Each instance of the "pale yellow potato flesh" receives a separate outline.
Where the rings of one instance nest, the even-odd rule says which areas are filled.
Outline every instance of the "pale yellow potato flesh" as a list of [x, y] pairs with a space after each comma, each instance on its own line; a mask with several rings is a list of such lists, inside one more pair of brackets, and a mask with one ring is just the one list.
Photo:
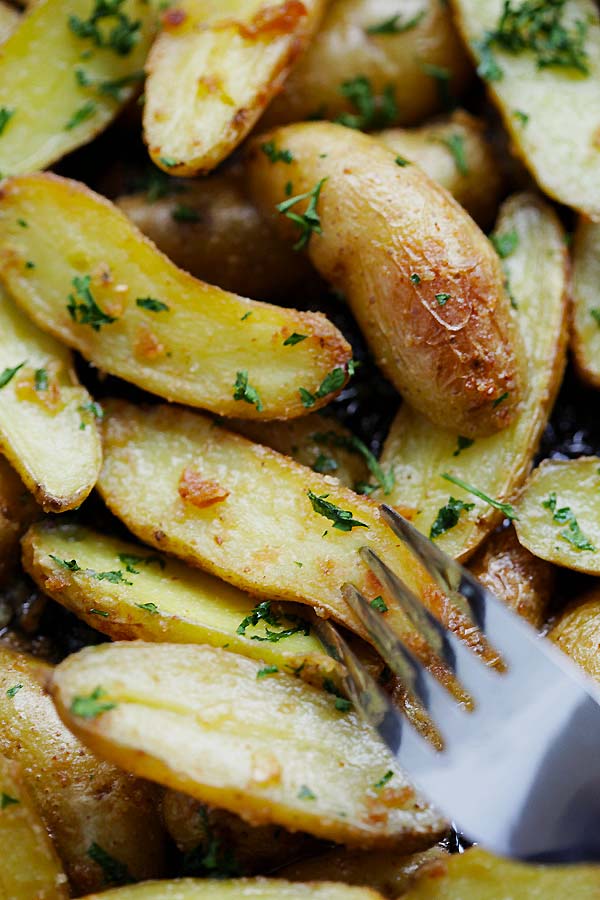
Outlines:
[[581, 217], [574, 235], [572, 255], [571, 322], [571, 348], [576, 368], [581, 378], [595, 388], [600, 388], [600, 225]]
[[61, 721], [45, 686], [53, 669], [35, 659], [0, 646], [0, 754], [20, 764], [25, 782], [44, 822], [50, 832], [74, 892], [82, 893], [100, 889], [104, 884], [104, 872], [88, 853], [94, 844], [127, 867], [132, 876], [138, 879], [160, 877], [163, 873], [163, 830], [157, 814], [155, 787], [135, 779], [91, 753]]
[[65, 346], [41, 330], [17, 307], [4, 289], [0, 289], [0, 374], [21, 366], [0, 391], [0, 448], [44, 510], [51, 512], [61, 512], [78, 507], [89, 494], [95, 484], [101, 464], [101, 447], [92, 398], [76, 377], [72, 355]]
[[529, 473], [533, 457], [561, 382], [565, 364], [567, 277], [567, 260], [563, 231], [553, 211], [542, 201], [531, 195], [518, 195], [505, 202], [495, 232], [500, 235], [516, 234], [518, 243], [513, 252], [503, 260], [511, 291], [518, 307], [516, 314], [525, 347], [527, 366], [527, 389], [517, 418], [513, 424], [497, 435], [476, 439], [472, 445], [460, 450], [458, 435], [445, 433], [407, 405], [402, 407], [393, 423], [382, 452], [381, 463], [387, 468], [392, 467], [395, 475], [395, 487], [387, 501], [401, 510], [419, 530], [428, 535], [440, 509], [447, 504], [450, 496], [475, 505], [472, 511], [462, 510], [457, 524], [435, 540], [442, 549], [457, 559], [466, 559], [502, 519], [502, 514], [474, 496], [442, 478], [442, 473], [450, 473], [499, 501], [510, 502]]
[[[338, 666], [323, 650], [319, 640], [310, 632], [311, 624], [305, 617], [303, 622], [310, 634], [296, 633], [273, 643], [264, 636], [268, 627], [263, 620], [247, 627], [245, 636], [237, 633], [237, 629], [250, 614], [259, 601], [223, 581], [177, 561], [163, 558], [146, 547], [124, 542], [84, 527], [72, 525], [58, 526], [40, 524], [31, 528], [23, 540], [23, 566], [42, 590], [91, 626], [115, 639], [179, 643], [206, 643], [261, 660], [269, 665], [293, 672], [301, 668], [301, 675], [322, 685], [323, 677], [337, 676]], [[293, 628], [298, 623], [285, 618], [285, 613], [303, 616], [302, 608], [287, 606], [281, 609], [284, 615], [281, 626], [269, 628], [273, 632]], [[117, 582], [94, 577], [99, 573], [120, 572]], [[75, 561], [80, 568], [73, 572], [57, 561]]]
[[576, 663], [584, 669], [591, 677], [600, 682], [600, 655], [598, 651], [600, 644], [600, 587], [596, 584], [582, 596], [560, 613], [548, 635], [551, 640]]
[[[534, 54], [528, 51], [512, 54], [493, 44], [492, 51], [497, 64], [502, 71], [501, 79], [486, 82], [488, 89], [502, 116], [515, 150], [525, 163], [542, 189], [553, 198], [578, 210], [592, 218], [600, 218], [600, 115], [600, 19], [597, 6], [592, 0], [568, 0], [563, 20], [572, 31], [577, 20], [587, 24], [585, 45], [589, 75], [566, 67], [538, 68]], [[486, 32], [495, 30], [503, 10], [503, 0], [452, 0], [457, 26], [476, 59], [481, 55], [475, 44], [484, 40]]]
[[0, 585], [4, 583], [8, 577], [17, 566], [19, 559], [19, 540], [28, 527], [42, 512], [24, 486], [22, 481], [14, 470], [4, 458], [0, 457]]
[[[260, 597], [305, 603], [314, 607], [320, 615], [332, 616], [362, 635], [364, 631], [341, 596], [341, 585], [349, 580], [370, 599], [382, 593], [380, 585], [357, 553], [363, 545], [373, 548], [427, 604], [435, 603], [440, 593], [406, 547], [383, 522], [377, 503], [348, 490], [332, 477], [321, 475], [266, 447], [251, 442], [224, 429], [202, 415], [166, 406], [143, 408], [120, 400], [107, 403], [104, 437], [105, 463], [97, 487], [111, 511], [125, 522], [131, 531], [150, 545], [180, 557]], [[192, 467], [200, 477], [230, 492], [223, 501], [201, 509], [181, 498], [178, 487], [183, 472]], [[356, 526], [350, 531], [337, 530], [329, 519], [314, 511], [308, 491], [347, 512], [367, 527]], [[402, 613], [391, 609], [387, 615], [406, 627]]]
[[[113, 204], [74, 181], [47, 174], [10, 178], [0, 188], [0, 239], [3, 244], [0, 275], [17, 302], [39, 326], [78, 351], [97, 367], [164, 397], [224, 415], [246, 418], [287, 418], [307, 413], [298, 388], [303, 387], [315, 396], [314, 410], [331, 400], [337, 391], [316, 395], [328, 374], [339, 368], [338, 392], [345, 380], [352, 350], [339, 331], [320, 313], [303, 313], [241, 298], [197, 280], [176, 267], [149, 242]], [[75, 322], [66, 305], [85, 303], [72, 281], [89, 276], [93, 299], [104, 315], [116, 321], [91, 325], [81, 321], [83, 314], [77, 311]], [[234, 399], [236, 380], [244, 373], [262, 402]], [[295, 332], [307, 338], [291, 346], [283, 343]], [[157, 310], [138, 305], [137, 301], [167, 304]], [[26, 260], [34, 261], [35, 268], [26, 268]], [[19, 219], [28, 223], [26, 228], [19, 226]]]
[[19, 11], [7, 2], [2, 2], [0, 5], [0, 43], [4, 43], [9, 36], [14, 32], [18, 25], [21, 18]]
[[[299, 199], [288, 212], [295, 216], [306, 211], [307, 201], [301, 197], [320, 186], [316, 207], [321, 230], [311, 234], [307, 246], [308, 256], [322, 276], [344, 294], [377, 363], [402, 396], [443, 428], [457, 428], [472, 437], [506, 428], [514, 416], [522, 389], [520, 345], [497, 254], [471, 218], [442, 187], [431, 180], [419, 167], [398, 165], [396, 153], [371, 136], [332, 123], [312, 122], [286, 126], [255, 139], [248, 152], [248, 190], [260, 209], [293, 241], [299, 240], [298, 223], [277, 210], [290, 194]], [[293, 156], [291, 163], [272, 162], [261, 149], [270, 140], [280, 152], [287, 151]]]
[[[353, 711], [337, 711], [334, 698], [298, 679], [282, 673], [260, 678], [261, 663], [207, 646], [156, 644], [125, 642], [89, 647], [67, 658], [56, 668], [49, 688], [62, 718], [95, 751], [123, 768], [233, 812], [257, 825], [271, 822], [320, 837], [357, 846], [387, 846], [413, 850], [431, 845], [445, 826], [441, 818], [416, 795], [386, 749]], [[79, 716], [76, 698], [88, 697], [100, 688], [102, 702], [113, 707], [94, 716]], [[392, 772], [384, 787], [375, 787], [387, 772]]]
[[[600, 457], [581, 457], [573, 460], [544, 460], [530, 477], [516, 507], [518, 518], [515, 524], [518, 540], [533, 554], [560, 566], [591, 574], [600, 574]], [[569, 520], [558, 514], [565, 509], [570, 510], [580, 529], [579, 543], [588, 543], [593, 549], [575, 546]], [[544, 506], [550, 499], [552, 494], [556, 494], [552, 509]]]
[[432, 865], [429, 871], [425, 868], [414, 886], [403, 896], [403, 900], [518, 900], [564, 900], [569, 897], [591, 900], [600, 894], [600, 866], [590, 865], [548, 865], [526, 864], [498, 858], [476, 846], [461, 854], [452, 854]]
[[0, 790], [3, 800], [0, 812], [0, 840], [3, 848], [2, 861], [0, 868], [0, 900], [65, 900], [69, 895], [66, 877], [48, 834], [23, 780], [19, 765], [0, 756]]
[[379, 132], [376, 136], [395, 151], [400, 157], [418, 165], [434, 180], [443, 185], [482, 227], [487, 227], [495, 218], [502, 188], [502, 178], [499, 164], [485, 135], [483, 121], [462, 110], [458, 110], [450, 115], [416, 128], [392, 128]]
[[[97, 47], [92, 39], [79, 37], [69, 27], [70, 15], [87, 21], [95, 8], [92, 0], [40, 0], [22, 18], [18, 27], [0, 48], [0, 106], [14, 111], [0, 135], [0, 171], [4, 176], [43, 169], [73, 150], [91, 140], [110, 123], [141, 85], [144, 62], [156, 28], [156, 10], [152, 3], [141, 0], [125, 0], [120, 8], [130, 21], [140, 21], [139, 38], [129, 53], [122, 55], [107, 47]], [[117, 89], [119, 100], [99, 88], [101, 84], [118, 82], [122, 79], [132, 79]], [[75, 76], [79, 69], [92, 84], [82, 87]], [[99, 27], [108, 32], [115, 26], [114, 17], [105, 28], [106, 20], [100, 20]]]
[[369, 889], [353, 888], [343, 884], [330, 883], [292, 884], [279, 879], [256, 879], [217, 880], [205, 879], [182, 879], [174, 881], [149, 882], [120, 888], [88, 896], [81, 900], [150, 900], [236, 900], [246, 898], [257, 900], [381, 900], [381, 895]]
[[303, 50], [320, 22], [326, 0], [286, 0], [278, 3], [271, 0], [179, 0], [178, 5], [167, 10], [162, 19], [163, 27], [151, 50], [146, 67], [148, 75], [143, 119], [145, 140], [155, 164], [173, 174], [189, 176], [210, 171], [229, 155], [248, 133], [272, 98], [279, 91], [299, 53]]
[[[395, 100], [395, 108], [387, 115], [387, 124], [412, 125], [444, 109], [446, 87], [433, 73], [442, 74], [449, 95], [459, 95], [469, 79], [472, 70], [447, 8], [437, 0], [344, 0], [331, 0], [320, 28], [284, 85], [281, 93], [268, 108], [261, 122], [270, 126], [318, 117], [332, 119], [357, 112], [357, 108], [343, 95], [343, 84], [359, 78], [366, 78], [374, 96], [381, 102], [386, 91], [391, 92]], [[395, 17], [399, 33], [391, 34], [373, 34], [368, 31]], [[374, 128], [383, 126], [372, 123], [366, 127]]]

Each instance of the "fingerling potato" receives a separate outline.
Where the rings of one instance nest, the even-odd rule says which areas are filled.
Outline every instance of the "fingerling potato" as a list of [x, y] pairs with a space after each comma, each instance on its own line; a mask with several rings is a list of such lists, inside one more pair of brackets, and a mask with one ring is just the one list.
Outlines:
[[[288, 418], [306, 413], [300, 387], [312, 394], [315, 409], [329, 401], [345, 384], [352, 350], [341, 334], [322, 314], [298, 312], [244, 299], [192, 278], [165, 258], [111, 203], [78, 183], [45, 173], [8, 180], [0, 187], [0, 239], [4, 244], [0, 275], [19, 305], [39, 326], [78, 351], [94, 365], [156, 394], [226, 415], [241, 417]], [[33, 260], [35, 268], [26, 268], [25, 260]], [[20, 227], [19, 220], [28, 222], [28, 228]]]
[[[400, 165], [396, 154], [372, 137], [329, 123], [303, 123], [275, 130], [255, 140], [249, 152], [249, 189], [260, 209], [273, 218], [299, 249], [304, 246], [318, 271], [345, 295], [380, 368], [407, 400], [438, 425], [474, 437], [492, 433], [508, 425], [514, 417], [522, 392], [521, 349], [497, 253], [466, 212], [418, 167]], [[272, 162], [261, 149], [265, 142], [292, 156], [292, 163]]]
[[600, 645], [600, 589], [597, 582], [579, 598], [569, 605], [558, 617], [548, 634], [549, 639], [555, 642], [557, 646], [592, 677], [600, 682], [600, 655], [597, 650]]
[[[273, 823], [356, 846], [385, 846], [414, 849], [429, 845], [444, 827], [442, 820], [411, 789], [390, 755], [352, 710], [338, 711], [332, 697], [298, 679], [279, 673], [261, 679], [261, 663], [212, 647], [125, 642], [89, 647], [69, 657], [56, 668], [50, 688], [61, 717], [90, 747], [127, 770], [188, 793], [202, 801], [232, 811], [255, 824]], [[82, 717], [81, 699], [92, 697], [92, 705]], [[385, 774], [387, 784], [376, 787]]]
[[279, 879], [270, 879], [259, 878], [253, 879], [218, 880], [210, 879], [181, 879], [173, 881], [148, 882], [89, 896], [81, 900], [154, 900], [243, 900], [248, 897], [257, 900], [381, 900], [381, 896], [374, 891], [364, 888], [350, 888], [345, 885], [333, 883], [292, 884]]
[[571, 348], [576, 369], [582, 379], [593, 387], [600, 388], [600, 301], [598, 287], [600, 280], [600, 225], [581, 217], [575, 232], [572, 252], [573, 256], [571, 322]]
[[16, 473], [5, 459], [0, 457], [0, 585], [3, 584], [16, 567], [19, 559], [19, 539], [28, 527], [42, 512], [35, 502]]

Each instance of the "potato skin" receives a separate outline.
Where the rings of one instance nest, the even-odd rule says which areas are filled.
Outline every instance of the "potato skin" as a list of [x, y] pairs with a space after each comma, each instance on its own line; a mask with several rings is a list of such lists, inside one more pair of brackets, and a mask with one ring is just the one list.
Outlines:
[[[157, 815], [155, 787], [131, 776], [96, 757], [63, 725], [45, 688], [45, 683], [53, 670], [50, 666], [0, 646], [0, 753], [21, 764], [25, 781], [52, 836], [72, 886], [79, 893], [99, 889], [104, 885], [103, 871], [87, 855], [90, 845], [95, 842], [126, 865], [133, 876], [140, 879], [163, 875], [163, 831]], [[5, 692], [16, 684], [24, 685], [11, 699]]]
[[600, 654], [598, 650], [600, 643], [600, 586], [595, 586], [573, 603], [561, 614], [547, 636], [577, 664], [583, 668], [590, 676], [600, 682]]
[[[469, 79], [472, 69], [455, 29], [448, 9], [438, 0], [423, 0], [419, 3], [393, 0], [332, 0], [320, 29], [286, 81], [281, 93], [271, 104], [261, 119], [261, 127], [283, 124], [308, 119], [318, 114], [321, 118], [334, 119], [341, 114], [356, 111], [340, 90], [343, 83], [361, 76], [368, 78], [374, 94], [380, 96], [391, 85], [395, 91], [396, 115], [388, 124], [412, 125], [442, 109], [444, 104], [439, 81], [426, 72], [428, 64], [448, 70], [451, 76], [449, 90], [458, 95]], [[401, 22], [407, 22], [424, 11], [415, 26], [397, 34], [369, 35], [366, 29], [390, 19], [401, 12]]]
[[[524, 356], [504, 285], [504, 279], [497, 253], [476, 225], [451, 196], [417, 167], [396, 165], [394, 152], [371, 137], [331, 123], [303, 123], [276, 130], [256, 140], [249, 151], [249, 188], [258, 206], [277, 221], [283, 233], [297, 240], [298, 228], [273, 208], [286, 197], [285, 184], [292, 182], [294, 196], [311, 190], [324, 178], [318, 206], [323, 234], [312, 234], [308, 247], [309, 256], [322, 275], [345, 294], [380, 367], [409, 403], [438, 425], [472, 438], [496, 432], [510, 423], [519, 405], [523, 376]], [[259, 147], [266, 139], [291, 152], [293, 159], [290, 165], [272, 164]], [[303, 212], [300, 204], [292, 211]]]

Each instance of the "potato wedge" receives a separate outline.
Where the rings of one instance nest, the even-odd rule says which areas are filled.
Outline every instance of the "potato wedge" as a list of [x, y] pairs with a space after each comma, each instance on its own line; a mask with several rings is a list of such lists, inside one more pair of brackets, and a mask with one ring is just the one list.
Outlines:
[[0, 873], [0, 900], [65, 900], [69, 895], [66, 877], [45, 827], [25, 786], [19, 765], [0, 756], [0, 789], [2, 800], [0, 811], [0, 840], [4, 849]]
[[511, 527], [500, 532], [492, 534], [469, 563], [469, 569], [485, 587], [512, 609], [538, 629], [544, 624], [555, 581], [555, 570], [550, 564], [535, 556], [519, 543], [514, 528]]
[[492, 223], [496, 215], [502, 189], [502, 179], [499, 164], [484, 134], [484, 123], [463, 110], [459, 110], [446, 117], [413, 129], [393, 128], [379, 132], [376, 136], [395, 151], [401, 157], [419, 165], [431, 178], [443, 186], [469, 213], [484, 228]]
[[[472, 437], [497, 431], [512, 421], [521, 393], [520, 348], [497, 254], [466, 212], [418, 167], [398, 165], [396, 154], [372, 137], [329, 123], [304, 123], [275, 130], [254, 141], [249, 152], [249, 188], [256, 203], [299, 247], [307, 245], [309, 257], [323, 276], [345, 295], [380, 368], [407, 400], [442, 427], [455, 428]], [[272, 162], [261, 149], [265, 142], [292, 154], [292, 163]], [[309, 196], [311, 201], [297, 221]]]
[[88, 896], [81, 900], [145, 900], [242, 900], [249, 897], [255, 900], [381, 900], [381, 895], [369, 889], [349, 887], [345, 885], [333, 883], [292, 884], [279, 879], [270, 879], [259, 878], [226, 880], [194, 879], [148, 882]]
[[[47, 174], [19, 177], [3, 183], [0, 193], [0, 240], [5, 244], [0, 274], [17, 301], [38, 325], [77, 350], [97, 366], [159, 395], [224, 415], [253, 418], [287, 418], [307, 413], [299, 388], [314, 396], [314, 409], [328, 402], [345, 383], [352, 350], [341, 334], [322, 314], [298, 312], [248, 300], [198, 281], [169, 262], [113, 205], [78, 183]], [[33, 260], [36, 268], [26, 269], [25, 260]], [[19, 220], [28, 222], [28, 228], [20, 227]]]
[[[261, 660], [269, 665], [293, 672], [300, 669], [303, 676], [321, 685], [324, 678], [335, 676], [339, 680], [337, 664], [324, 652], [318, 639], [312, 635], [310, 622], [297, 616], [303, 610], [290, 606], [272, 612], [281, 625], [270, 627], [263, 618], [247, 626], [243, 635], [236, 631], [251, 615], [258, 601], [213, 576], [152, 553], [149, 549], [109, 537], [81, 526], [58, 526], [41, 524], [30, 529], [23, 541], [23, 566], [42, 590], [91, 626], [113, 638], [178, 643], [206, 643]], [[267, 630], [274, 632], [299, 629], [282, 640], [270, 641], [265, 635]]]
[[575, 231], [572, 254], [573, 263], [571, 299], [571, 348], [576, 369], [582, 379], [593, 387], [600, 388], [600, 295], [599, 291], [600, 277], [600, 225], [581, 217]]
[[[283, 124], [318, 117], [348, 122], [366, 130], [396, 124], [414, 124], [443, 109], [447, 102], [460, 93], [470, 76], [471, 69], [447, 8], [437, 0], [379, 0], [332, 0], [320, 29], [263, 118], [265, 125]], [[369, 97], [373, 98], [375, 108], [369, 116]]]
[[432, 865], [429, 870], [425, 867], [415, 886], [404, 895], [405, 900], [517, 900], [564, 900], [569, 897], [593, 900], [600, 892], [600, 865], [541, 865], [520, 863], [495, 857], [480, 848], [474, 847], [461, 854], [452, 854]]
[[294, 62], [318, 26], [326, 0], [180, 0], [177, 7], [168, 9], [163, 16], [163, 27], [148, 58], [143, 124], [150, 155], [157, 166], [176, 175], [206, 174], [226, 158], [248, 133], [269, 102], [280, 89]]
[[16, 567], [19, 561], [19, 540], [28, 527], [42, 512], [24, 486], [22, 481], [6, 460], [0, 456], [0, 584], [1, 586]]
[[406, 405], [398, 413], [384, 447], [381, 462], [386, 468], [392, 467], [395, 475], [395, 487], [388, 501], [402, 508], [420, 530], [428, 536], [440, 510], [454, 497], [465, 503], [474, 503], [473, 510], [461, 509], [457, 524], [436, 537], [439, 546], [457, 559], [466, 559], [501, 520], [503, 513], [442, 478], [442, 473], [450, 473], [501, 502], [511, 501], [526, 477], [561, 381], [565, 363], [567, 272], [567, 262], [563, 231], [553, 211], [535, 196], [519, 195], [507, 200], [495, 229], [499, 236], [514, 236], [515, 248], [504, 262], [511, 290], [518, 308], [516, 312], [526, 349], [528, 386], [517, 420], [501, 434], [471, 442], [461, 434], [449, 435], [436, 428], [422, 416]]
[[15, 30], [18, 26], [21, 18], [19, 11], [8, 2], [0, 2], [0, 44], [4, 43]]
[[[30, 172], [45, 168], [66, 154], [89, 141], [112, 121], [142, 83], [144, 61], [157, 25], [156, 6], [141, 0], [123, 0], [119, 6], [118, 21], [91, 0], [40, 0], [22, 19], [18, 27], [0, 49], [0, 107], [8, 117], [0, 133], [0, 171], [3, 175]], [[42, 61], [44, 78], [37, 77]]]
[[101, 888], [106, 882], [106, 873], [101, 864], [110, 865], [110, 858], [137, 878], [159, 877], [163, 869], [163, 834], [155, 806], [156, 799], [154, 787], [138, 780], [92, 755], [61, 722], [45, 687], [52, 670], [48, 665], [0, 646], [0, 753], [21, 765], [25, 780], [41, 815], [52, 836], [73, 888], [80, 893]]
[[[479, 73], [486, 79], [490, 95], [498, 107], [515, 148], [543, 190], [553, 198], [574, 208], [593, 218], [600, 218], [600, 146], [597, 111], [600, 107], [600, 19], [597, 7], [592, 0], [569, 0], [569, 4], [555, 4], [546, 19], [555, 23], [555, 33], [561, 35], [562, 50], [551, 51], [549, 41], [546, 52], [528, 49], [527, 24], [514, 26], [510, 15], [503, 21], [504, 0], [451, 0], [458, 27], [479, 65]], [[524, 48], [510, 53], [504, 48], [511, 37], [513, 46]], [[540, 43], [548, 39], [549, 29], [540, 35]], [[565, 59], [575, 60], [576, 66], [566, 65]], [[583, 25], [580, 33], [577, 21]]]
[[[110, 401], [105, 422], [105, 463], [97, 486], [108, 507], [142, 540], [204, 569], [258, 596], [310, 604], [323, 616], [331, 615], [362, 635], [363, 629], [340, 595], [341, 584], [350, 580], [370, 599], [381, 593], [381, 587], [357, 553], [361, 545], [371, 546], [400, 574], [418, 595], [431, 605], [441, 595], [401, 541], [383, 524], [377, 504], [351, 492], [333, 478], [316, 473], [273, 451], [225, 430], [204, 416], [168, 406], [143, 408], [121, 401]], [[202, 507], [185, 499], [184, 481], [191, 470], [201, 481], [229, 493], [223, 501]], [[407, 624], [398, 611], [391, 609], [387, 615], [395, 622]], [[333, 507], [323, 507], [320, 497]]]
[[600, 645], [600, 587], [595, 585], [569, 606], [559, 615], [548, 635], [551, 640], [576, 663], [580, 666], [592, 677], [600, 682], [600, 655], [597, 650]]
[[44, 511], [62, 512], [79, 506], [93, 488], [101, 465], [101, 446], [96, 420], [102, 411], [77, 379], [71, 354], [67, 348], [39, 329], [17, 308], [4, 289], [0, 288], [0, 413], [0, 447]]
[[518, 541], [536, 556], [564, 567], [591, 574], [600, 574], [600, 457], [581, 457], [574, 460], [544, 460], [532, 474], [516, 507], [518, 518], [515, 524]]
[[[389, 846], [415, 849], [430, 845], [445, 827], [438, 815], [419, 798], [396, 767], [392, 757], [353, 711], [338, 712], [331, 696], [283, 672], [261, 679], [261, 663], [213, 647], [125, 642], [86, 648], [61, 663], [55, 670], [50, 688], [61, 717], [90, 747], [127, 770], [188, 793], [209, 804], [230, 810], [255, 824], [273, 822], [323, 838], [359, 846]], [[81, 701], [95, 694], [87, 716], [81, 716]], [[375, 787], [389, 770], [385, 787]]]

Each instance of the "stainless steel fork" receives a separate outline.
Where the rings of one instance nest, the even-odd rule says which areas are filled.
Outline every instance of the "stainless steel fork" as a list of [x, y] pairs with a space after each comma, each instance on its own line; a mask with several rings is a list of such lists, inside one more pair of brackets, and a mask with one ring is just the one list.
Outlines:
[[600, 691], [570, 661], [490, 593], [467, 571], [387, 505], [380, 508], [386, 522], [414, 553], [447, 596], [460, 601], [463, 610], [498, 651], [504, 663], [502, 670], [490, 668], [425, 609], [419, 600], [370, 548], [363, 548], [361, 555], [386, 589], [389, 597], [396, 602], [473, 699], [472, 709], [459, 704], [394, 634], [384, 617], [351, 585], [343, 586], [344, 597], [363, 624], [386, 662], [432, 721], [444, 745], [438, 749], [412, 726], [354, 656], [336, 627], [325, 621], [319, 631], [327, 651], [345, 665], [347, 693], [366, 721], [372, 724], [417, 788], [470, 839], [501, 855], [530, 861], [565, 862], [600, 860]]

